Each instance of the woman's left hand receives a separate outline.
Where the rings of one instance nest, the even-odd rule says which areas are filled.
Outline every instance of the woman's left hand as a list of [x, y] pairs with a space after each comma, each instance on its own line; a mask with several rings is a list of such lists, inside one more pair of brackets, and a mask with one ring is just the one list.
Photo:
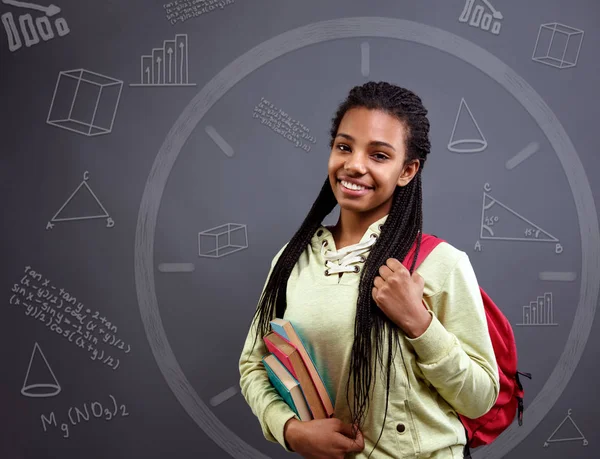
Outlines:
[[405, 332], [411, 338], [415, 338], [421, 335], [427, 328], [431, 321], [431, 316], [422, 303], [423, 298], [424, 280], [415, 270], [411, 276], [409, 271], [398, 259], [390, 258], [379, 269], [379, 276], [375, 277], [372, 292], [373, 298], [379, 308], [385, 313], [387, 317]]

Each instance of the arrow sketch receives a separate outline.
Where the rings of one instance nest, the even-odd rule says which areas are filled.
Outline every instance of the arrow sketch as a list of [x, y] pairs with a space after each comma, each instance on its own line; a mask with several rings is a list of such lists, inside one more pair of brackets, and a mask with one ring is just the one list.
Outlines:
[[1, 0], [4, 4], [16, 7], [36, 10], [44, 13], [48, 16], [51, 17], [57, 14], [61, 11], [60, 7], [54, 5], [50, 5], [46, 7], [44, 6], [38, 5], [31, 3], [23, 2], [15, 0]]
[[499, 20], [503, 19], [503, 15], [497, 10], [493, 7], [489, 1], [490, 0], [482, 0], [482, 1], [489, 9], [492, 13], [494, 19], [499, 19]]
[[[181, 53], [180, 58], [180, 64], [181, 66], [180, 71], [181, 83], [183, 83], [183, 75], [184, 55], [184, 43], [182, 42], [181, 41], [179, 45]], [[186, 82], [187, 80], [187, 76], [188, 76], [186, 71]]]
[[160, 71], [161, 58], [159, 57], [157, 57], [157, 73], [158, 75], [157, 80], [157, 84], [161, 85], [160, 76], [161, 72]]
[[172, 58], [173, 50], [170, 46], [167, 51], [168, 56], [169, 60], [169, 82], [172, 82]]

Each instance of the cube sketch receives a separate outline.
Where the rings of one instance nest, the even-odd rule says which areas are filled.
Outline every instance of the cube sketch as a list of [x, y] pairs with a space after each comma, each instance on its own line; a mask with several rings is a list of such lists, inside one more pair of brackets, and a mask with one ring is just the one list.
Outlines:
[[223, 225], [207, 230], [198, 233], [199, 256], [216, 258], [230, 254], [248, 247], [247, 236], [247, 228], [245, 224], [228, 223]]
[[532, 58], [532, 60], [561, 69], [573, 67], [577, 64], [578, 57], [583, 40], [584, 31], [557, 23], [548, 23], [540, 26]]
[[123, 82], [100, 74], [81, 69], [60, 72], [57, 81], [48, 116], [47, 123], [67, 130], [88, 136], [107, 134], [111, 132], [120, 98]]

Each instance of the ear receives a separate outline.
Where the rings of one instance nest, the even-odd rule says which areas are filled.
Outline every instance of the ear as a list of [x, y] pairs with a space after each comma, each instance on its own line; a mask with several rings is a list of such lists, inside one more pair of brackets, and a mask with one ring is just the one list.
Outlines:
[[401, 187], [406, 186], [414, 177], [418, 171], [420, 166], [420, 162], [417, 158], [408, 163], [403, 166], [403, 170], [398, 179], [397, 185]]

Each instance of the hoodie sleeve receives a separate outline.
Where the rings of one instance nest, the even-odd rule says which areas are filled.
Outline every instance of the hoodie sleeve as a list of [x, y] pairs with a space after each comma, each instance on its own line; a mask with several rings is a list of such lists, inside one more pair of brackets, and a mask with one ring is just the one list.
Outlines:
[[[257, 331], [257, 321], [253, 320], [246, 338], [239, 361], [240, 381], [241, 392], [253, 413], [258, 419], [264, 435], [267, 440], [279, 444], [288, 452], [293, 452], [285, 442], [284, 433], [284, 427], [287, 421], [293, 417], [300, 419], [281, 397], [271, 383], [261, 360], [263, 356], [269, 353], [261, 337], [256, 338], [256, 343], [252, 350]], [[269, 278], [277, 261], [287, 244], [281, 248], [272, 260], [270, 269], [261, 293], [259, 300], [264, 292]]]
[[422, 335], [413, 339], [406, 338], [412, 344], [417, 356], [417, 363], [424, 375], [451, 406], [460, 414], [472, 419], [480, 417], [489, 411], [496, 402], [499, 392], [499, 377], [497, 364], [488, 330], [486, 315], [477, 280], [467, 254], [462, 252], [440, 290], [431, 296], [424, 298], [432, 318], [430, 325]]

